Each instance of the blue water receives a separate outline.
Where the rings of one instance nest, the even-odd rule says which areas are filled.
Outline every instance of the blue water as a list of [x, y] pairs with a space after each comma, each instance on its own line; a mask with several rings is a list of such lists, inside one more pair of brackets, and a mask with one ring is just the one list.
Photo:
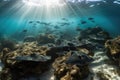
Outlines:
[[[119, 29], [120, 23], [120, 5], [114, 3], [110, 0], [106, 0], [107, 2], [95, 2], [91, 2], [87, 4], [82, 3], [76, 4], [75, 3], [71, 5], [69, 4], [61, 8], [61, 7], [50, 8], [35, 6], [29, 6], [25, 4], [24, 4], [19, 0], [12, 0], [14, 1], [10, 1], [0, 2], [0, 32], [1, 36], [5, 36], [13, 38], [19, 38], [23, 36], [25, 34], [21, 32], [24, 30], [28, 30], [28, 31], [27, 35], [31, 35], [35, 36], [40, 33], [46, 33], [48, 29], [57, 33], [57, 30], [61, 31], [62, 32], [68, 32], [71, 34], [75, 34], [77, 33], [75, 30], [78, 26], [83, 29], [87, 28], [88, 27], [94, 27], [98, 26], [101, 27], [107, 31], [113, 36], [118, 36], [120, 33], [120, 27]], [[37, 24], [36, 21], [37, 21], [49, 23], [51, 24], [48, 26], [40, 24]], [[94, 22], [92, 22], [89, 20], [87, 19], [90, 17], [94, 18]], [[81, 24], [81, 21], [85, 21], [88, 23], [84, 24]], [[58, 26], [59, 28], [60, 29], [55, 30], [54, 26]], [[63, 23], [67, 23], [66, 25], [62, 25]], [[63, 20], [64, 17], [67, 20]], [[111, 1], [112, 2], [109, 2], [107, 1]], [[32, 23], [29, 22], [33, 21], [32, 22]]]

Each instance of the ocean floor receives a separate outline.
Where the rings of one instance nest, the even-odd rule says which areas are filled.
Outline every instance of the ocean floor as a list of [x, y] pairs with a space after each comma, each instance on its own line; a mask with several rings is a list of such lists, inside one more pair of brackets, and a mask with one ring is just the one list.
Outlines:
[[[15, 79], [22, 80], [72, 80], [79, 80], [77, 79], [86, 80], [118, 80], [120, 79], [119, 58], [119, 43], [120, 37], [116, 38], [115, 39], [110, 37], [109, 33], [99, 27], [95, 27], [91, 28], [81, 29], [78, 28], [79, 33], [77, 36], [77, 38], [71, 37], [71, 39], [66, 38], [67, 36], [68, 35], [63, 35], [60, 37], [53, 37], [56, 35], [48, 34], [40, 34], [37, 38], [31, 37], [27, 37], [21, 42], [11, 41], [6, 39], [2, 39], [1, 42], [1, 68], [0, 66], [1, 74], [1, 80], [17, 80]], [[9, 75], [7, 76], [5, 78], [5, 75]]]
[[[97, 54], [93, 57], [94, 59], [94, 60], [90, 65], [90, 76], [89, 74], [88, 78], [84, 79], [85, 80], [120, 80], [120, 72], [119, 67], [115, 66], [111, 60], [107, 57], [103, 51], [99, 51], [94, 54]], [[55, 80], [54, 71], [55, 70], [51, 69], [47, 71], [41, 75], [38, 79], [41, 80]], [[36, 80], [36, 78], [32, 77], [25, 79], [20, 79], [23, 80]], [[0, 69], [1, 72], [3, 66], [1, 64]]]

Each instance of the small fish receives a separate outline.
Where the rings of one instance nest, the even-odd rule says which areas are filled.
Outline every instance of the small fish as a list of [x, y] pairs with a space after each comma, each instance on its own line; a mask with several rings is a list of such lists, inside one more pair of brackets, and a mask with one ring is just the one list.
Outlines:
[[65, 18], [64, 18], [61, 19], [67, 21], [69, 20]]
[[29, 23], [33, 23], [33, 21], [29, 21]]
[[28, 31], [26, 30], [21, 31], [25, 33]]
[[87, 19], [89, 20], [93, 20], [95, 19], [91, 17], [89, 18]]
[[92, 20], [91, 22], [95, 23], [96, 22]]
[[55, 29], [59, 29], [59, 26], [55, 25], [57, 26], [54, 26]]
[[61, 26], [71, 25], [69, 24], [71, 23], [61, 23], [60, 27]]
[[46, 25], [50, 25], [52, 23], [41, 22], [40, 24]]
[[40, 21], [36, 21], [36, 23], [40, 23]]
[[81, 21], [81, 24], [86, 24], [88, 22], [84, 21]]

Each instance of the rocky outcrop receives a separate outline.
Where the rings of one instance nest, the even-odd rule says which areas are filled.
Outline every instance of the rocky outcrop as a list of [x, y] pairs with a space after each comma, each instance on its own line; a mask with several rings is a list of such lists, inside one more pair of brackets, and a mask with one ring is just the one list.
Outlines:
[[[32, 43], [24, 43], [23, 45], [19, 45], [18, 49], [14, 50], [15, 51], [10, 51], [10, 49], [8, 48], [4, 48], [2, 52], [2, 56], [1, 58], [2, 62], [4, 65], [3, 69], [1, 73], [1, 79], [4, 80], [17, 80], [19, 77], [19, 79], [26, 76], [41, 74], [42, 73], [49, 69], [49, 65], [51, 58], [51, 57], [46, 55], [46, 52], [48, 48], [44, 46], [40, 46], [39, 48], [35, 42], [30, 42]], [[6, 77], [4, 75], [11, 75]]]
[[108, 40], [107, 40], [105, 44], [106, 50], [107, 48], [106, 52], [109, 57], [116, 62], [116, 65], [117, 63], [120, 67], [120, 36], [114, 39]]
[[60, 57], [57, 58], [53, 64], [54, 72], [54, 74], [57, 80], [77, 80], [86, 78], [89, 74], [89, 70], [88, 65], [91, 60], [91, 58], [87, 57], [87, 55], [81, 53], [69, 52], [64, 56]]
[[99, 27], [96, 27], [92, 28], [88, 28], [84, 30], [82, 30], [81, 29], [80, 34], [78, 38], [80, 42], [81, 43], [85, 45], [85, 44], [89, 47], [90, 47], [93, 52], [97, 50], [105, 49], [104, 48], [104, 44], [109, 38], [110, 40], [110, 36], [109, 33], [105, 31]]
[[[104, 48], [104, 44], [106, 40], [110, 39], [109, 34], [100, 28], [98, 27], [94, 27], [96, 28], [90, 28], [83, 30], [82, 29], [79, 36], [79, 40], [76, 38], [72, 40], [68, 41], [70, 40], [59, 39], [58, 42], [54, 36], [55, 35], [47, 34], [40, 34], [36, 39], [30, 38], [26, 38], [24, 42], [21, 44], [17, 44], [15, 45], [15, 49], [12, 49], [8, 47], [4, 47], [3, 51], [2, 49], [1, 59], [4, 66], [1, 73], [1, 79], [4, 80], [15, 80], [19, 78], [20, 79], [23, 77], [34, 75], [40, 75], [49, 69], [49, 67], [52, 63], [52, 67], [54, 70], [54, 76], [59, 80], [77, 80], [86, 78], [89, 74], [90, 73], [89, 66], [90, 62], [94, 60], [90, 57], [92, 56], [92, 58], [94, 54], [93, 54], [95, 50], [105, 49]], [[106, 48], [110, 50], [108, 51], [111, 52], [111, 43], [109, 46], [108, 42], [110, 41], [106, 42]], [[5, 75], [9, 75], [7, 76], [5, 78]], [[116, 51], [120, 52], [117, 50], [116, 50]]]

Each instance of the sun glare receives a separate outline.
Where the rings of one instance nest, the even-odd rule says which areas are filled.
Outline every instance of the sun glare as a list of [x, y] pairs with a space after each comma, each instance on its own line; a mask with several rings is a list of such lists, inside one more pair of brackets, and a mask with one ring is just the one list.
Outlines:
[[24, 3], [31, 6], [64, 6], [66, 4], [64, 0], [23, 0]]

